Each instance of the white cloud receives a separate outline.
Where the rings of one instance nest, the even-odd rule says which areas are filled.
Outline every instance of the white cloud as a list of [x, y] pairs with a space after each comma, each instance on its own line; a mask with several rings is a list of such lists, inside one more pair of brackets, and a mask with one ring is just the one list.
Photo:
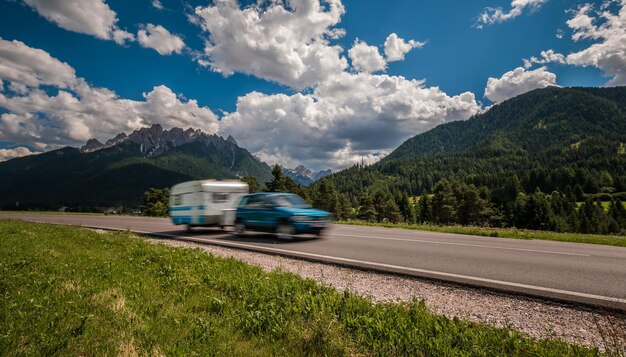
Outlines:
[[[525, 67], [530, 68], [534, 64], [558, 63], [579, 66], [591, 66], [601, 69], [607, 77], [612, 78], [607, 82], [608, 86], [626, 85], [626, 0], [611, 0], [604, 2], [597, 12], [593, 4], [583, 4], [574, 11], [570, 11], [574, 14], [567, 22], [568, 27], [573, 30], [572, 39], [576, 42], [585, 40], [593, 43], [582, 50], [565, 55], [556, 52], [552, 50], [542, 51], [540, 58], [534, 57], [524, 60]], [[615, 14], [610, 9], [614, 4], [618, 8]]]
[[485, 91], [485, 97], [494, 102], [499, 103], [516, 96], [538, 88], [543, 88], [549, 86], [556, 86], [556, 75], [550, 72], [544, 67], [533, 70], [527, 70], [521, 67], [519, 67], [514, 70], [506, 73], [500, 78], [489, 78]]
[[534, 64], [538, 64], [559, 63], [563, 64], [567, 63], [566, 58], [563, 54], [558, 53], [551, 49], [546, 51], [541, 51], [540, 58], [533, 56], [528, 59], [523, 59], [525, 69], [531, 68]]
[[371, 72], [384, 71], [386, 68], [387, 64], [384, 58], [380, 54], [378, 48], [374, 46], [370, 46], [363, 41], [356, 40], [352, 48], [348, 52], [352, 65], [356, 70], [371, 73]]
[[[218, 130], [217, 117], [209, 108], [199, 106], [196, 100], [183, 100], [164, 85], [154, 87], [150, 92], [144, 93], [144, 100], [139, 101], [120, 98], [116, 93], [108, 89], [91, 87], [84, 79], [75, 76], [74, 71], [70, 66], [55, 59], [44, 51], [29, 47], [20, 42], [0, 40], [0, 73], [0, 80], [24, 84], [27, 89], [20, 93], [1, 91], [0, 96], [0, 106], [8, 111], [0, 116], [0, 140], [20, 145], [25, 145], [39, 149], [52, 149], [66, 145], [78, 145], [93, 137], [103, 141], [122, 131], [127, 132], [156, 123], [160, 124], [167, 128], [176, 127], [194, 127], [213, 134]], [[43, 84], [54, 86], [56, 90], [46, 91], [38, 87]]]
[[159, 10], [164, 10], [164, 6], [162, 4], [159, 0], [152, 0], [151, 4], [152, 4], [153, 7]]
[[424, 42], [414, 41], [416, 40], [410, 40], [407, 42], [403, 39], [399, 37], [395, 33], [391, 33], [387, 38], [384, 44], [384, 51], [388, 62], [399, 61], [403, 60], [406, 53], [415, 48], [420, 48], [424, 46]]
[[20, 157], [39, 154], [39, 152], [34, 152], [29, 149], [25, 147], [17, 147], [13, 149], [0, 149], [0, 162]]
[[33, 87], [37, 87], [41, 85], [50, 85], [62, 88], [66, 88], [75, 84], [76, 80], [74, 69], [66, 63], [64, 63], [52, 57], [46, 52], [42, 50], [32, 48], [17, 40], [11, 41], [7, 41], [0, 38], [0, 79], [6, 80], [10, 82], [12, 86], [19, 87], [23, 90], [24, 86]]
[[626, 85], [626, 0], [615, 2], [620, 5], [616, 14], [610, 11], [607, 6], [602, 6], [599, 12], [593, 13], [593, 4], [583, 4], [571, 19], [566, 23], [574, 32], [572, 36], [573, 41], [587, 40], [596, 42], [579, 52], [570, 53], [567, 57], [567, 63], [579, 66], [593, 66], [603, 70], [605, 74], [612, 78], [606, 85]]
[[564, 31], [561, 29], [557, 29], [556, 35], [554, 36], [559, 39], [563, 39], [564, 35]]
[[490, 25], [507, 21], [515, 18], [521, 15], [526, 8], [530, 8], [532, 10], [536, 10], [549, 0], [513, 0], [511, 3], [511, 9], [507, 12], [500, 7], [496, 8], [490, 7], [486, 7], [479, 16], [474, 26], [480, 29], [486, 25]]
[[341, 55], [342, 47], [329, 45], [329, 40], [339, 37], [344, 33], [333, 26], [338, 24], [345, 10], [340, 0], [325, 0], [323, 5], [319, 0], [290, 0], [287, 8], [282, 1], [273, 1], [268, 4], [251, 6], [241, 9], [236, 0], [216, 0], [213, 5], [196, 8], [193, 21], [209, 34], [203, 56], [197, 59], [201, 65], [208, 66], [214, 71], [227, 76], [239, 72], [287, 85], [296, 89], [302, 89], [313, 86], [329, 77], [341, 73], [348, 66], [346, 58]]
[[[385, 154], [408, 138], [446, 122], [467, 119], [479, 111], [480, 107], [472, 93], [468, 92], [451, 97], [436, 87], [425, 87], [423, 81], [408, 80], [403, 77], [364, 73], [352, 74], [344, 73], [321, 84], [310, 94], [297, 94], [291, 95], [280, 94], [270, 95], [254, 92], [239, 98], [236, 112], [226, 115], [220, 124], [223, 135], [232, 134], [245, 147], [264, 159], [291, 167], [301, 163], [308, 167], [321, 168], [329, 165], [333, 168], [342, 168], [360, 161], [363, 156], [370, 162], [379, 158], [375, 153]], [[268, 138], [280, 138], [280, 140], [268, 140]]]
[[160, 55], [169, 55], [173, 53], [177, 53], [180, 54], [185, 45], [182, 39], [178, 36], [172, 34], [162, 26], [149, 23], [141, 28], [138, 32], [137, 37], [138, 41], [142, 47], [155, 49]]
[[104, 40], [113, 40], [119, 44], [123, 44], [127, 41], [134, 41], [134, 36], [126, 31], [119, 29], [116, 23], [118, 22], [117, 14], [102, 0], [23, 0], [27, 5], [31, 7], [48, 20], [67, 30], [80, 33], [91, 35]]

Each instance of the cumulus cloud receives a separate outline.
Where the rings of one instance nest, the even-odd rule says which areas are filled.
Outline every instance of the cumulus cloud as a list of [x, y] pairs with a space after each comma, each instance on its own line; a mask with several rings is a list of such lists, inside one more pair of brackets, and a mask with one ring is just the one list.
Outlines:
[[485, 97], [494, 102], [499, 103], [516, 96], [538, 88], [543, 88], [549, 86], [556, 86], [556, 75], [550, 72], [544, 67], [533, 70], [527, 70], [521, 67], [519, 67], [514, 70], [506, 73], [501, 78], [489, 78], [485, 91]]
[[563, 64], [567, 63], [566, 58], [563, 54], [558, 53], [551, 49], [546, 51], [541, 51], [539, 58], [533, 56], [528, 59], [523, 59], [525, 69], [531, 68], [535, 64], [542, 64], [540, 65], [551, 63], [559, 63]]
[[134, 36], [130, 33], [120, 29], [117, 25], [118, 20], [117, 15], [103, 0], [22, 0], [29, 6], [39, 13], [40, 15], [64, 29], [75, 32], [91, 35], [104, 40], [112, 40], [119, 44], [123, 44], [127, 41], [134, 41]]
[[[626, 85], [626, 0], [612, 0], [604, 2], [596, 11], [594, 4], [582, 4], [574, 11], [572, 16], [567, 22], [568, 27], [573, 30], [572, 40], [576, 42], [583, 41], [589, 41], [593, 43], [582, 50], [565, 55], [558, 53], [553, 50], [542, 51], [540, 57], [532, 57], [524, 60], [525, 67], [529, 68], [536, 64], [544, 65], [550, 63], [557, 63], [578, 66], [591, 66], [601, 69], [607, 77], [611, 78], [606, 85], [611, 86]], [[615, 13], [610, 10], [613, 5], [617, 5]]]
[[137, 37], [138, 41], [142, 47], [155, 49], [160, 55], [169, 55], [173, 53], [180, 54], [185, 45], [182, 39], [178, 36], [172, 34], [162, 26], [149, 23], [141, 28], [138, 32]]
[[270, 95], [254, 92], [239, 98], [236, 112], [225, 114], [220, 123], [220, 131], [225, 135], [233, 135], [240, 144], [270, 163], [277, 162], [290, 167], [302, 164], [314, 168], [341, 168], [363, 160], [370, 162], [377, 160], [408, 138], [445, 122], [467, 119], [481, 110], [473, 94], [468, 92], [455, 96], [449, 96], [438, 88], [425, 86], [424, 81], [371, 73], [385, 70], [388, 61], [400, 61], [409, 50], [424, 45], [416, 41], [406, 41], [393, 34], [387, 38], [384, 58], [378, 48], [357, 40], [347, 53], [356, 72], [348, 72], [348, 61], [341, 56], [342, 48], [330, 42], [345, 32], [336, 28], [345, 9], [339, 0], [299, 0], [260, 2], [242, 9], [234, 0], [220, 0], [209, 6], [196, 8], [192, 20], [209, 33], [204, 55], [197, 59], [200, 63], [226, 75], [239, 72], [284, 84], [298, 90], [309, 89], [301, 93]]
[[216, 0], [213, 5], [195, 8], [195, 14], [192, 20], [208, 33], [203, 56], [198, 56], [198, 63], [226, 76], [239, 72], [287, 85], [298, 90], [313, 86], [331, 76], [339, 74], [348, 66], [347, 61], [340, 53], [344, 50], [339, 46], [330, 45], [329, 40], [341, 36], [344, 32], [334, 27], [339, 23], [345, 10], [340, 0], [325, 0], [322, 5], [319, 0], [290, 0], [286, 6], [281, 0], [241, 8], [236, 0]]
[[500, 7], [496, 8], [490, 7], [486, 7], [478, 17], [474, 26], [477, 28], [481, 29], [486, 25], [490, 25], [507, 21], [515, 18], [521, 15], [527, 7], [532, 10], [536, 10], [549, 0], [513, 0], [511, 3], [511, 9], [507, 12]]
[[590, 4], [583, 4], [566, 24], [573, 30], [572, 40], [576, 41], [587, 40], [596, 42], [579, 52], [570, 53], [567, 57], [567, 63], [579, 66], [593, 66], [603, 70], [606, 75], [612, 78], [606, 85], [626, 85], [626, 0], [616, 1], [618, 5], [617, 13], [611, 12], [606, 5], [602, 6], [598, 12], [593, 12], [594, 6]]
[[[344, 73], [321, 84], [310, 94], [299, 93], [292, 95], [278, 94], [270, 95], [254, 92], [239, 98], [236, 112], [228, 114], [221, 120], [221, 131], [237, 138], [238, 142], [262, 158], [271, 162], [278, 162], [289, 167], [302, 163], [309, 167], [320, 168], [330, 164], [334, 169], [346, 167], [368, 157], [368, 162], [375, 161], [408, 138], [446, 122], [466, 119], [479, 112], [480, 107], [472, 93], [468, 92], [455, 96], [449, 96], [436, 87], [426, 87], [423, 81], [409, 80], [399, 76], [376, 75], [363, 72], [355, 74]], [[280, 140], [268, 140], [268, 138], [280, 138]]]
[[153, 7], [159, 10], [164, 10], [164, 7], [160, 1], [161, 0], [152, 0], [151, 4], [152, 4]]
[[406, 41], [398, 36], [394, 32], [387, 37], [387, 38], [384, 44], [384, 50], [386, 58], [388, 62], [399, 61], [404, 60], [405, 54], [415, 48], [420, 48], [424, 46], [424, 42], [421, 42], [413, 40]]
[[[218, 131], [217, 117], [209, 108], [200, 106], [195, 100], [184, 100], [165, 86], [161, 85], [144, 94], [144, 99], [138, 101], [121, 98], [114, 92], [108, 89], [92, 87], [82, 78], [76, 76], [74, 70], [68, 65], [52, 57], [42, 50], [29, 47], [20, 42], [0, 40], [0, 58], [0, 80], [23, 84], [24, 90], [20, 93], [3, 88], [0, 92], [0, 107], [8, 111], [0, 116], [0, 140], [22, 145], [27, 145], [40, 150], [51, 149], [66, 145], [78, 145], [93, 137], [104, 140], [122, 131], [127, 132], [156, 123], [160, 124], [167, 128], [175, 127], [195, 127], [211, 133]], [[48, 85], [54, 88], [41, 88], [40, 85]]]
[[363, 41], [357, 40], [348, 52], [353, 68], [359, 71], [368, 72], [384, 71], [386, 69], [387, 63], [385, 59], [381, 56], [377, 47], [369, 45]]
[[0, 79], [9, 81], [14, 88], [19, 88], [18, 92], [22, 92], [26, 90], [26, 86], [33, 87], [37, 87], [41, 85], [49, 85], [61, 88], [68, 88], [76, 83], [76, 77], [74, 69], [66, 63], [60, 61], [50, 56], [47, 52], [40, 49], [34, 49], [17, 40], [11, 41], [7, 41], [0, 38], [0, 75]]
[[39, 152], [34, 152], [29, 149], [25, 147], [16, 147], [18, 148], [10, 149], [0, 149], [0, 162], [20, 157], [39, 154]]

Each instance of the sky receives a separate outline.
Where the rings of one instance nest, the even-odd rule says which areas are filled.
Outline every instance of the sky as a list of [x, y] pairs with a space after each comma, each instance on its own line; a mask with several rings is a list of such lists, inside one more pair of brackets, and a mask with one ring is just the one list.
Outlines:
[[0, 2], [0, 161], [70, 146], [80, 146], [93, 137], [103, 142], [115, 135], [157, 123], [166, 127], [191, 127], [222, 136], [232, 135], [239, 144], [266, 162], [292, 167], [302, 164], [312, 169], [341, 169], [363, 161], [370, 163], [379, 160], [407, 139], [446, 122], [468, 119], [499, 103], [527, 91], [548, 86], [626, 86], [626, 0], [467, 0], [418, 1], [414, 0], [245, 0], [135, 0], [6, 0]]

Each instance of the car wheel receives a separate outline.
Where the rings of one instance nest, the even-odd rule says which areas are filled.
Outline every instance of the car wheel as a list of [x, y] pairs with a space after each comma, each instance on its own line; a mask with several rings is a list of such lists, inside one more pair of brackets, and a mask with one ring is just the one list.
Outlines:
[[240, 236], [238, 237], [244, 236], [245, 232], [245, 225], [241, 222], [237, 222], [236, 224], [235, 222], [234, 231], [235, 235]]
[[294, 226], [288, 223], [280, 223], [276, 230], [276, 235], [278, 239], [285, 240], [292, 240], [294, 237]]

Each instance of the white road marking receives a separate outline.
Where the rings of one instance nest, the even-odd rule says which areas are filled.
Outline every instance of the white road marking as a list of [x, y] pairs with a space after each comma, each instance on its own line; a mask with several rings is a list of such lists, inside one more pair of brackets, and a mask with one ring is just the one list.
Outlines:
[[587, 254], [541, 250], [522, 248], [515, 248], [496, 246], [485, 245], [464, 243], [446, 242], [432, 241], [415, 239], [397, 238], [389, 238], [369, 236], [357, 235], [353, 235], [337, 233], [333, 233], [332, 235], [339, 236], [353, 237], [357, 238], [370, 239], [384, 240], [403, 241], [420, 243], [435, 244], [449, 245], [464, 246], [486, 248], [492, 249], [509, 250], [519, 251], [534, 252], [550, 254], [567, 255], [589, 257], [592, 255]]

